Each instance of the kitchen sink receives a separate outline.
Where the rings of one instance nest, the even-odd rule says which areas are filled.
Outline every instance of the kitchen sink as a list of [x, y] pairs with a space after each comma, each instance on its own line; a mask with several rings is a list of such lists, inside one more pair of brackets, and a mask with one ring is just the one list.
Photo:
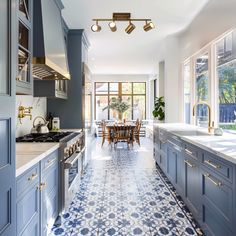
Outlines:
[[175, 135], [186, 136], [210, 136], [211, 134], [195, 130], [186, 130], [184, 131], [174, 131], [173, 133], [177, 134]]

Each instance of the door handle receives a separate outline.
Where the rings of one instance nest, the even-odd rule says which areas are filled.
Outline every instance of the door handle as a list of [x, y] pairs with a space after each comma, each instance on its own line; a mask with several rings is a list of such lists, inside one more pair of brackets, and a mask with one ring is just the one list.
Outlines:
[[220, 169], [222, 167], [219, 165], [214, 164], [211, 160], [205, 160], [204, 163], [205, 163], [216, 169]]
[[214, 185], [218, 187], [222, 186], [222, 183], [221, 182], [217, 182], [213, 179], [212, 179], [210, 174], [208, 173], [203, 175], [210, 180]]
[[184, 161], [189, 167], [194, 168], [195, 166], [195, 165], [190, 163], [190, 162], [186, 160]]

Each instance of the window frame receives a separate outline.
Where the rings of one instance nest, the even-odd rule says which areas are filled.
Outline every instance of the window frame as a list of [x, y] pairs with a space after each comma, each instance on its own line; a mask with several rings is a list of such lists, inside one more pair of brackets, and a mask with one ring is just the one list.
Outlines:
[[[147, 109], [147, 86], [146, 82], [116, 82], [114, 81], [106, 82], [96, 81], [98, 82], [94, 82], [94, 116], [95, 120], [97, 120], [97, 116], [96, 111], [97, 108], [96, 99], [97, 96], [107, 96], [108, 98], [108, 106], [110, 102], [110, 98], [114, 96], [118, 96], [118, 97], [122, 98], [122, 96], [130, 96], [131, 98], [131, 120], [133, 120], [134, 114], [133, 110], [134, 100], [134, 96], [144, 96], [145, 100], [145, 110], [144, 119], [146, 119]], [[108, 92], [106, 93], [96, 93], [96, 83], [107, 83], [108, 85]], [[134, 93], [134, 87], [133, 85], [137, 83], [141, 83], [145, 85], [145, 93]], [[124, 83], [131, 83], [131, 93], [123, 94], [122, 89], [122, 84], [126, 84]], [[118, 83], [118, 92], [117, 94], [115, 93], [110, 94], [110, 84], [113, 83]], [[110, 120], [110, 109], [108, 109], [108, 115], [107, 119]]]

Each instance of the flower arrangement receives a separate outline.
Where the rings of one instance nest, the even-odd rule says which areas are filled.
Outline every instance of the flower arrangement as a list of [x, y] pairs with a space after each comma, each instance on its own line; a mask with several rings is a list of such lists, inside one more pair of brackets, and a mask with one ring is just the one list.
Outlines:
[[109, 108], [109, 109], [117, 111], [119, 113], [119, 117], [122, 117], [122, 114], [130, 108], [130, 105], [126, 102], [122, 101], [122, 99], [121, 98], [117, 98], [113, 97], [111, 100], [109, 105], [102, 109], [104, 110]]

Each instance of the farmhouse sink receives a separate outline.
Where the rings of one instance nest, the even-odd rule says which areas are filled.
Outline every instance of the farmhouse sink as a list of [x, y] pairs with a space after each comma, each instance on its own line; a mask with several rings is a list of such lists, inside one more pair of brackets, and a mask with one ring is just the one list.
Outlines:
[[204, 132], [203, 132], [196, 130], [184, 130], [182, 131], [173, 131], [174, 134], [182, 136], [211, 136], [211, 134]]

